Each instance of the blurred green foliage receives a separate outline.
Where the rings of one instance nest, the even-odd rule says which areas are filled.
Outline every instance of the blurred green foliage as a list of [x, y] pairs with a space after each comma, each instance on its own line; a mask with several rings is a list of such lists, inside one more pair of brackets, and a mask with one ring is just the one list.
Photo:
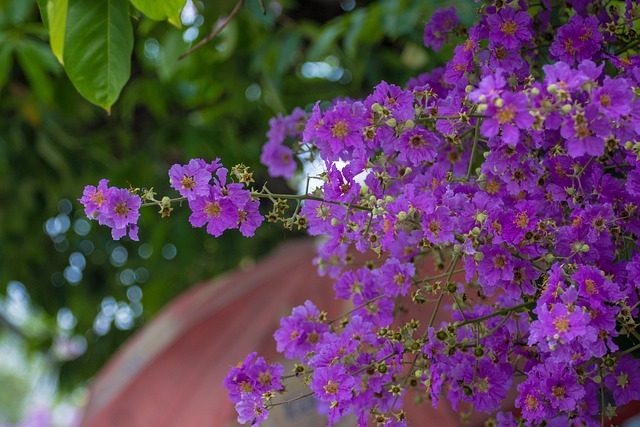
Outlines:
[[[232, 10], [235, 1], [188, 2], [181, 28], [153, 20], [131, 9], [133, 36], [131, 75], [109, 115], [79, 95], [51, 50], [41, 11], [34, 0], [0, 0], [0, 271], [0, 292], [11, 279], [23, 283], [33, 304], [49, 316], [49, 333], [26, 334], [33, 349], [50, 353], [55, 334], [83, 336], [88, 350], [77, 359], [61, 363], [61, 384], [70, 388], [90, 378], [131, 332], [189, 286], [251, 261], [281, 242], [289, 233], [268, 225], [259, 230], [255, 239], [245, 239], [237, 232], [228, 232], [218, 240], [189, 225], [187, 212], [178, 208], [168, 220], [148, 210], [142, 212], [140, 242], [112, 242], [109, 231], [92, 222], [89, 234], [78, 202], [84, 186], [107, 176], [114, 186], [152, 187], [161, 195], [168, 191], [167, 169], [174, 163], [186, 163], [190, 158], [221, 159], [228, 166], [242, 162], [256, 170], [256, 187], [268, 178], [258, 160], [270, 116], [339, 96], [361, 97], [382, 79], [402, 85], [408, 78], [442, 64], [450, 52], [435, 54], [422, 47], [422, 27], [436, 6], [450, 3], [421, 0], [341, 1], [327, 0], [286, 0], [267, 2], [268, 12], [264, 16], [258, 0], [248, 0], [240, 13], [219, 36], [183, 60], [176, 60], [195, 41], [212, 31], [219, 19]], [[109, 331], [95, 327], [99, 314], [113, 309], [113, 303], [137, 314], [121, 329], [111, 321]], [[287, 191], [287, 183], [270, 180], [270, 188]], [[114, 262], [114, 248], [124, 248], [127, 256]], [[63, 321], [67, 308], [76, 318], [71, 327]], [[463, 14], [473, 14], [473, 6], [461, 1]], [[136, 285], [142, 293], [140, 304], [131, 290]], [[65, 50], [70, 47], [69, 37], [64, 37]]]

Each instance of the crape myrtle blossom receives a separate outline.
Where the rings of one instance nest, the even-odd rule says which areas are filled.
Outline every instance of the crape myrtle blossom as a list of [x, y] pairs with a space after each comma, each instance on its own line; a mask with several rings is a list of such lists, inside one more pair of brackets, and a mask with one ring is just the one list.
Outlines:
[[117, 240], [128, 234], [132, 240], [138, 240], [138, 229], [137, 222], [139, 218], [139, 210], [141, 206], [141, 199], [137, 195], [133, 194], [128, 190], [108, 186], [108, 180], [102, 179], [99, 183], [98, 187], [87, 185], [84, 190], [83, 197], [78, 200], [85, 206], [85, 213], [91, 219], [95, 219], [102, 225], [106, 225], [112, 229], [112, 239]]
[[[322, 237], [315, 263], [319, 274], [332, 278], [336, 298], [347, 301], [351, 309], [332, 319], [309, 300], [282, 319], [274, 336], [277, 350], [297, 365], [280, 383], [281, 372], [253, 354], [224, 381], [243, 423], [260, 424], [272, 407], [288, 400], [278, 395], [288, 381], [301, 381], [320, 404], [330, 426], [350, 413], [360, 427], [418, 425], [403, 409], [415, 396], [436, 407], [443, 398], [456, 408], [465, 404], [490, 415], [497, 425], [598, 425], [618, 407], [638, 399], [640, 335], [640, 256], [637, 241], [640, 231], [640, 52], [630, 30], [638, 31], [634, 2], [621, 2], [613, 9], [608, 3], [577, 0], [566, 3], [518, 1], [496, 5], [479, 5], [477, 21], [465, 29], [451, 8], [436, 11], [424, 30], [425, 45], [435, 49], [459, 36], [448, 64], [415, 77], [405, 84], [382, 81], [360, 99], [339, 98], [271, 119], [261, 159], [272, 175], [292, 177], [305, 158], [321, 159], [326, 170], [312, 178], [320, 185], [307, 195], [272, 194], [266, 186], [255, 188], [248, 168], [240, 164], [229, 171], [219, 163], [197, 159], [171, 168], [171, 184], [181, 197], [156, 199], [152, 191], [119, 191], [102, 179], [97, 187], [87, 186], [81, 200], [88, 216], [114, 229], [114, 236], [136, 233], [137, 205], [154, 205], [166, 216], [178, 200], [191, 210], [190, 222], [216, 236], [235, 228], [250, 237], [264, 219]], [[509, 389], [515, 389], [517, 411], [510, 412]], [[600, 408], [603, 397], [610, 400], [610, 407]]]
[[423, 40], [425, 46], [430, 47], [436, 52], [440, 50], [446, 39], [447, 33], [454, 29], [459, 24], [459, 19], [456, 13], [456, 10], [454, 6], [447, 8], [440, 8], [435, 11], [431, 17], [429, 22], [425, 26]]

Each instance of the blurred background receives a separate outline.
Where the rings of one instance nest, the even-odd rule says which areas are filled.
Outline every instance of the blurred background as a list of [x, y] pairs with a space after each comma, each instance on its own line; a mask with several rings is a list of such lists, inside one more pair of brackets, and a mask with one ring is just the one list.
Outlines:
[[[176, 208], [171, 218], [162, 219], [151, 209], [142, 211], [140, 241], [112, 241], [109, 230], [87, 220], [77, 200], [85, 187], [107, 177], [114, 186], [152, 187], [161, 195], [170, 194], [167, 171], [173, 163], [185, 163], [194, 156], [209, 160], [219, 157], [228, 167], [241, 162], [254, 169], [257, 188], [267, 180], [265, 168], [258, 162], [270, 118], [279, 113], [288, 114], [296, 105], [308, 109], [316, 100], [366, 96], [381, 79], [403, 86], [408, 79], [442, 64], [450, 57], [455, 42], [436, 54], [422, 46], [422, 29], [435, 8], [453, 3], [430, 0], [292, 0], [266, 1], [267, 15], [263, 14], [258, 0], [247, 0], [243, 10], [219, 36], [182, 61], [177, 58], [212, 29], [235, 6], [235, 1], [187, 1], [182, 13], [182, 29], [144, 18], [132, 10], [135, 39], [131, 77], [109, 115], [80, 97], [51, 52], [36, 0], [0, 0], [0, 426], [74, 426], [93, 376], [125, 341], [186, 288], [230, 270], [243, 269], [294, 234], [266, 223], [251, 240], [234, 230], [217, 239], [189, 226], [187, 211]], [[475, 3], [461, 1], [458, 9], [466, 22], [473, 18]], [[269, 187], [284, 192], [298, 184], [270, 179]]]

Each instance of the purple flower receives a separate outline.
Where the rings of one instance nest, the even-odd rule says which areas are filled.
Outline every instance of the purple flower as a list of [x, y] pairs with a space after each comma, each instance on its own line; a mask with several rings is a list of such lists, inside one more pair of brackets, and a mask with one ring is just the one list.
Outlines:
[[584, 386], [579, 385], [578, 377], [572, 366], [563, 364], [549, 363], [545, 363], [545, 373], [549, 376], [541, 385], [542, 393], [547, 397], [552, 408], [557, 411], [565, 411], [567, 412], [574, 411], [578, 405], [582, 402], [585, 394]]
[[530, 335], [528, 341], [529, 345], [542, 344], [548, 343], [551, 349], [555, 348], [557, 344], [569, 344], [576, 339], [580, 339], [588, 342], [593, 341], [588, 333], [587, 327], [590, 320], [589, 314], [580, 308], [575, 306], [569, 307], [561, 303], [551, 304], [551, 311], [545, 303], [532, 311], [538, 315], [538, 319], [531, 324]]
[[373, 297], [372, 290], [374, 288], [373, 275], [370, 269], [365, 266], [354, 271], [352, 270], [347, 271], [341, 276], [339, 280], [334, 283], [334, 289], [336, 293], [336, 298], [339, 298], [349, 300], [357, 295], [361, 296], [365, 299], [369, 299]]
[[631, 102], [634, 96], [632, 91], [626, 79], [622, 78], [612, 79], [606, 76], [603, 85], [592, 92], [592, 97], [593, 101], [599, 108], [602, 113], [608, 118], [612, 120], [618, 120], [623, 116], [628, 114], [631, 110]]
[[203, 197], [199, 197], [189, 202], [189, 206], [192, 211], [189, 220], [193, 227], [201, 227], [207, 225], [206, 232], [218, 238], [225, 230], [230, 229], [237, 228], [239, 218], [237, 206], [228, 198], [222, 197], [219, 191], [216, 187], [210, 186], [208, 194]]
[[407, 90], [403, 90], [398, 86], [381, 81], [375, 88], [373, 93], [366, 98], [364, 105], [367, 110], [371, 110], [374, 104], [378, 104], [382, 109], [383, 115], [395, 118], [398, 122], [402, 122], [415, 119], [415, 114], [413, 105], [414, 97], [412, 92]]
[[304, 304], [293, 309], [291, 316], [281, 319], [280, 323], [281, 327], [273, 334], [277, 344], [277, 351], [283, 353], [288, 359], [297, 358], [303, 359], [308, 353], [316, 348], [322, 334], [328, 331], [328, 326], [319, 320], [320, 313], [314, 304], [310, 301], [306, 301]]
[[260, 203], [256, 200], [248, 200], [242, 209], [238, 209], [238, 217], [239, 229], [242, 235], [246, 237], [250, 237], [254, 235], [257, 228], [262, 224], [264, 217], [260, 214], [259, 209]]
[[244, 424], [249, 422], [253, 425], [258, 425], [268, 417], [268, 412], [263, 403], [262, 394], [277, 391], [283, 391], [282, 376], [284, 369], [280, 364], [267, 364], [263, 357], [258, 357], [255, 352], [248, 355], [244, 361], [231, 369], [223, 381], [223, 386], [229, 390], [229, 399], [236, 404], [235, 408], [238, 413], [238, 422]]
[[353, 396], [352, 390], [355, 384], [353, 376], [347, 374], [345, 367], [341, 364], [316, 368], [313, 373], [311, 382], [309, 386], [317, 398], [330, 402], [341, 402], [351, 400]]
[[481, 129], [484, 136], [491, 137], [496, 136], [502, 128], [502, 140], [511, 146], [516, 145], [519, 140], [520, 133], [518, 129], [528, 129], [534, 124], [534, 117], [528, 112], [528, 101], [527, 96], [523, 93], [516, 93], [506, 92], [501, 95], [500, 101], [492, 103], [486, 113], [489, 117], [482, 122]]
[[253, 398], [246, 398], [238, 402], [235, 406], [235, 408], [238, 414], [237, 421], [241, 424], [251, 423], [251, 425], [258, 425], [268, 417], [268, 412], [262, 403], [261, 399]]
[[459, 22], [455, 7], [452, 6], [448, 8], [439, 8], [434, 12], [429, 21], [425, 26], [423, 39], [425, 47], [431, 47], [435, 52], [439, 51], [446, 38], [447, 33], [456, 27]]
[[107, 198], [104, 215], [98, 217], [99, 222], [112, 228], [112, 236], [114, 240], [118, 240], [127, 234], [127, 227], [129, 232], [129, 237], [133, 240], [138, 240], [138, 231], [137, 222], [140, 216], [139, 211], [141, 204], [141, 200], [139, 196], [132, 194], [126, 189], [117, 189], [115, 188], [111, 191], [107, 192]]
[[592, 266], [580, 264], [576, 272], [571, 277], [577, 284], [580, 296], [584, 299], [586, 305], [595, 309], [600, 309], [604, 307], [606, 302], [613, 302], [622, 300], [625, 296], [619, 291], [619, 286], [607, 279], [602, 271]]
[[[368, 124], [366, 120], [360, 115], [352, 111], [352, 105], [346, 102], [340, 102], [332, 108], [326, 111], [321, 122], [315, 130], [315, 144], [323, 153], [323, 158], [330, 160], [338, 159], [349, 160], [352, 156], [347, 155], [347, 150], [351, 152], [357, 152], [364, 149], [364, 142], [361, 128]], [[309, 124], [314, 119], [313, 114]]]
[[431, 163], [436, 159], [437, 151], [442, 146], [442, 140], [434, 133], [419, 127], [413, 129], [405, 132], [396, 141], [395, 148], [398, 153], [398, 160], [409, 163], [414, 166], [419, 166], [424, 162]]
[[99, 215], [106, 207], [107, 196], [109, 191], [108, 182], [110, 181], [106, 179], [102, 179], [97, 187], [89, 185], [85, 186], [83, 193], [83, 197], [78, 200], [84, 205], [86, 215], [91, 219], [92, 219]]
[[573, 69], [566, 63], [561, 61], [548, 65], [544, 65], [542, 68], [545, 74], [545, 83], [549, 85], [553, 84], [557, 85], [560, 89], [568, 91], [573, 91], [580, 88], [585, 83], [589, 81], [589, 77], [579, 70]]
[[561, 130], [561, 135], [567, 139], [566, 145], [568, 154], [572, 157], [579, 157], [584, 155], [599, 156], [604, 154], [605, 143], [604, 138], [608, 137], [610, 133], [610, 127], [606, 119], [598, 114], [598, 108], [592, 104], [586, 107], [584, 111], [576, 111], [575, 114], [567, 116]]
[[492, 295], [496, 289], [500, 287], [502, 281], [512, 281], [514, 276], [512, 257], [510, 253], [502, 249], [498, 246], [492, 246], [482, 250], [484, 257], [478, 263], [477, 269], [478, 277], [478, 281], [487, 295]]
[[399, 295], [406, 296], [413, 276], [415, 275], [415, 266], [411, 263], [403, 263], [396, 259], [393, 258], [386, 261], [384, 265], [381, 268], [376, 270], [375, 276], [377, 284], [383, 289], [384, 294], [390, 297], [395, 297]]
[[569, 64], [573, 64], [576, 59], [579, 63], [584, 60], [592, 59], [601, 48], [602, 38], [598, 28], [599, 23], [597, 18], [591, 16], [584, 18], [575, 13], [568, 23], [560, 27], [554, 41], [549, 50], [551, 54], [560, 60]]
[[496, 72], [484, 76], [478, 85], [478, 88], [472, 91], [469, 95], [469, 99], [475, 102], [481, 102], [490, 103], [501, 93], [506, 84], [502, 70], [498, 69]]
[[193, 200], [199, 196], [204, 196], [208, 193], [209, 189], [208, 185], [212, 177], [212, 173], [209, 169], [209, 165], [202, 159], [191, 159], [188, 164], [183, 166], [175, 164], [169, 169], [170, 185], [189, 201]]
[[447, 63], [444, 78], [445, 83], [453, 85], [458, 84], [464, 76], [465, 72], [472, 71], [474, 55], [478, 47], [479, 33], [478, 27], [472, 27], [469, 31], [469, 37], [465, 43], [456, 47], [454, 50], [454, 57]]
[[267, 166], [269, 175], [273, 177], [283, 177], [288, 179], [292, 178], [297, 166], [292, 150], [288, 147], [277, 143], [268, 143], [262, 146], [262, 153], [260, 159], [261, 163]]
[[640, 400], [640, 387], [637, 386], [640, 384], [640, 360], [634, 358], [630, 355], [627, 355], [619, 357], [613, 372], [604, 378], [604, 382], [612, 391], [617, 406], [623, 405], [633, 400]]
[[434, 244], [441, 244], [447, 242], [452, 242], [454, 239], [453, 231], [455, 227], [455, 222], [449, 209], [443, 206], [439, 206], [434, 212], [424, 215], [421, 221], [422, 226], [427, 240]]
[[527, 12], [516, 12], [516, 10], [510, 7], [505, 7], [498, 12], [487, 17], [487, 23], [490, 28], [489, 37], [492, 42], [499, 46], [503, 46], [508, 49], [517, 49], [525, 42], [529, 40], [533, 37], [529, 28], [533, 20]]
[[138, 229], [137, 222], [140, 215], [139, 210], [142, 204], [141, 198], [126, 189], [121, 189], [114, 187], [108, 187], [108, 180], [104, 179], [99, 182], [98, 187], [90, 186], [86, 186], [83, 193], [83, 197], [79, 200], [85, 207], [85, 212], [90, 219], [95, 219], [102, 225], [106, 225], [112, 229], [112, 239], [118, 240], [128, 234], [132, 240], [138, 240]]

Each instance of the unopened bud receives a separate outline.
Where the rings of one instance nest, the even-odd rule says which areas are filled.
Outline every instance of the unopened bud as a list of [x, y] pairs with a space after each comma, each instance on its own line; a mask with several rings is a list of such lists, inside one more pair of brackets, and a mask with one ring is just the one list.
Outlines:
[[407, 213], [403, 211], [401, 211], [396, 215], [397, 217], [400, 221], [404, 221], [407, 217]]
[[572, 106], [568, 104], [564, 104], [563, 106], [562, 104], [561, 111], [566, 114], [567, 114], [572, 111]]
[[397, 122], [395, 118], [391, 118], [385, 123], [390, 127], [395, 128], [397, 124]]
[[469, 93], [474, 90], [473, 86], [469, 85], [468, 84], [465, 88], [465, 92], [468, 93]]
[[481, 114], [482, 113], [487, 110], [488, 107], [487, 104], [483, 103], [479, 104], [478, 105], [476, 111]]
[[538, 88], [537, 87], [533, 87], [531, 90], [531, 92], [532, 96], [536, 96], [539, 95], [540, 92]]
[[551, 84], [547, 86], [547, 91], [552, 94], [556, 93], [558, 88], [557, 89], [557, 85], [553, 84]]
[[504, 105], [504, 100], [501, 98], [496, 98], [494, 102], [495, 106], [499, 108], [502, 108]]
[[406, 129], [413, 129], [415, 126], [415, 122], [412, 120], [407, 120], [404, 124]]

